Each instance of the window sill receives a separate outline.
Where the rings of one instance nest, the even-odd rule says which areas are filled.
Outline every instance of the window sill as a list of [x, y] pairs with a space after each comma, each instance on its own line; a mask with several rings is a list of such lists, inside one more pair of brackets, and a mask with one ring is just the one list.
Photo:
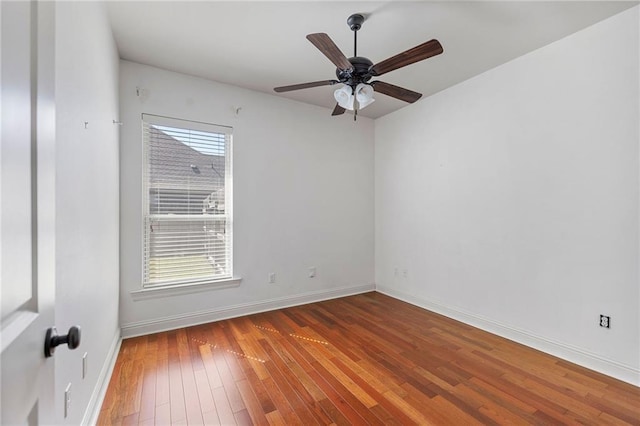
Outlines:
[[131, 291], [130, 293], [134, 301], [150, 299], [156, 298], [176, 296], [181, 295], [228, 288], [239, 286], [242, 278], [238, 277], [233, 277], [219, 280], [201, 283], [188, 284], [172, 285], [153, 288], [144, 288], [139, 290]]

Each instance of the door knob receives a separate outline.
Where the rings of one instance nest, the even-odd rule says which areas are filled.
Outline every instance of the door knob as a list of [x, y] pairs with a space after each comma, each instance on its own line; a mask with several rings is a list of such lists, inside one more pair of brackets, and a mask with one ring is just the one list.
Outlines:
[[63, 344], [67, 344], [69, 349], [73, 350], [79, 346], [81, 338], [81, 333], [80, 328], [76, 326], [71, 326], [67, 335], [59, 336], [55, 327], [51, 327], [46, 331], [44, 351], [45, 357], [50, 357], [54, 354], [56, 346]]

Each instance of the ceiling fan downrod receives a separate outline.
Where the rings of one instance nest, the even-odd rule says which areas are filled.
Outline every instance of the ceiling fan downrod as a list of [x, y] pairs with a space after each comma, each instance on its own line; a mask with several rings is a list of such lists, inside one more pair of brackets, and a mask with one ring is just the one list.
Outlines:
[[357, 55], [357, 30], [354, 30], [354, 57], [358, 56]]
[[352, 31], [354, 32], [354, 57], [357, 57], [357, 31], [361, 28], [363, 23], [365, 19], [363, 15], [359, 14], [353, 14], [347, 19], [347, 23]]

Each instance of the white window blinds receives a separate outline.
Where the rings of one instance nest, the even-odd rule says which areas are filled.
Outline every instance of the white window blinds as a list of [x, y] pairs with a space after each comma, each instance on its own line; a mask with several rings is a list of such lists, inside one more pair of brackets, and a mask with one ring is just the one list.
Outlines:
[[143, 114], [144, 174], [144, 269], [143, 286], [150, 287], [208, 282], [232, 277], [232, 197], [231, 150], [232, 128]]

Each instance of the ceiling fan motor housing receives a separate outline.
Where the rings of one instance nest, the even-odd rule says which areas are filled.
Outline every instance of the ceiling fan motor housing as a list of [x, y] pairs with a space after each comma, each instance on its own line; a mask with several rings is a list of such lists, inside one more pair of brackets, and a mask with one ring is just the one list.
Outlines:
[[373, 77], [369, 72], [370, 67], [373, 65], [372, 61], [365, 57], [356, 56], [356, 57], [347, 58], [354, 68], [351, 70], [343, 70], [339, 68], [336, 69], [336, 75], [339, 81], [350, 86], [354, 87], [361, 83], [366, 83]]

